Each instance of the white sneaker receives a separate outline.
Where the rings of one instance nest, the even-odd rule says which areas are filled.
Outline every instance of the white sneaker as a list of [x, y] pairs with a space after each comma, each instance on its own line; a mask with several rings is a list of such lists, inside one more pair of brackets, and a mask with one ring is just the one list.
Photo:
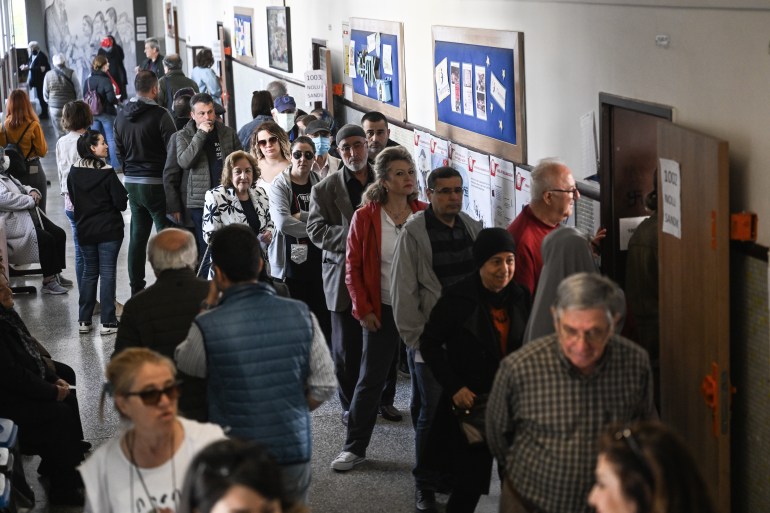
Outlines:
[[117, 333], [118, 329], [119, 323], [106, 323], [101, 326], [100, 330], [100, 334], [103, 335], [109, 335]]
[[86, 334], [90, 332], [92, 328], [92, 323], [90, 322], [79, 322], [79, 333], [82, 334]]
[[365, 457], [359, 456], [351, 452], [346, 451], [342, 451], [333, 461], [331, 464], [331, 469], [338, 471], [347, 471], [353, 469], [353, 467], [365, 461]]
[[66, 294], [69, 290], [61, 286], [61, 285], [54, 279], [47, 283], [44, 283], [40, 290], [44, 294], [57, 295]]

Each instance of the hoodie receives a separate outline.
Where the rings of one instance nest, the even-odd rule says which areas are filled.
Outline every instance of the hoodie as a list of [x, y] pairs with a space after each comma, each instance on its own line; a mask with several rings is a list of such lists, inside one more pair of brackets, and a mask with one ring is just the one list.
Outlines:
[[114, 128], [118, 159], [122, 164], [126, 183], [163, 184], [162, 177], [166, 159], [166, 152], [169, 140], [176, 131], [174, 121], [169, 113], [151, 99], [139, 97], [133, 97], [118, 114]]
[[118, 240], [122, 240], [124, 232], [124, 224], [121, 212], [127, 209], [127, 192], [117, 176], [113, 168], [108, 165], [99, 169], [95, 168], [95, 161], [91, 159], [79, 159], [71, 168], [67, 181], [67, 185], [70, 198], [74, 206], [74, 212], [78, 241], [82, 245], [91, 245]]

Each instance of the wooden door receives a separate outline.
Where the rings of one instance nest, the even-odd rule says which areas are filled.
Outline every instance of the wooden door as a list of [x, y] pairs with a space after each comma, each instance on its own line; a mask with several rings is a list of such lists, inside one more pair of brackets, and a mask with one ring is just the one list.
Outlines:
[[[658, 157], [679, 162], [681, 187], [681, 239], [659, 230], [659, 249], [661, 408], [662, 420], [676, 429], [688, 444], [703, 474], [718, 511], [724, 513], [730, 512], [730, 392], [729, 341], [730, 337], [729, 286], [729, 204], [728, 143], [661, 120], [658, 125]], [[659, 176], [658, 188], [661, 225], [666, 212], [662, 190], [664, 177]], [[712, 390], [713, 408], [707, 406], [702, 389], [703, 383]]]

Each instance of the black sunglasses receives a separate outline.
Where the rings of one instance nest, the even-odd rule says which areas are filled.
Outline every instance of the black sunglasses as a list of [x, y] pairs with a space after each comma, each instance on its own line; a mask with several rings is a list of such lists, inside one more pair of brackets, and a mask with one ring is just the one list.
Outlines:
[[171, 401], [177, 400], [181, 393], [181, 389], [182, 381], [177, 381], [162, 389], [153, 389], [136, 392], [130, 392], [123, 394], [126, 396], [138, 396], [144, 405], [149, 406], [155, 406], [160, 402], [161, 396], [165, 394], [169, 399]]
[[258, 145], [262, 147], [266, 146], [269, 142], [270, 145], [275, 144], [278, 140], [278, 138], [274, 136], [270, 136], [267, 140], [258, 140]]
[[293, 151], [292, 155], [294, 159], [299, 160], [300, 160], [304, 154], [304, 156], [306, 160], [313, 160], [315, 156], [313, 152], [309, 151]]

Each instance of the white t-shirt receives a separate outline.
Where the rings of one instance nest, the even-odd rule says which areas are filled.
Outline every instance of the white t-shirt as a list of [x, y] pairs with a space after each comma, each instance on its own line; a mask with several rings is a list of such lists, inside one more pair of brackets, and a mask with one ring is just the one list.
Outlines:
[[[154, 505], [149, 499], [136, 470], [123, 453], [120, 446], [122, 434], [97, 449], [79, 468], [86, 490], [86, 512], [99, 513], [144, 513], [152, 511]], [[184, 431], [184, 440], [171, 460], [158, 467], [149, 469], [139, 468], [142, 478], [149, 492], [158, 508], [168, 508], [175, 513], [181, 494], [181, 489], [187, 469], [193, 458], [200, 450], [212, 442], [226, 438], [221, 426], [209, 423], [201, 423], [179, 417]]]
[[381, 303], [387, 305], [391, 305], [390, 285], [392, 264], [394, 257], [396, 241], [403, 225], [397, 227], [387, 213], [384, 208], [381, 208], [381, 246], [380, 250], [381, 276]]

